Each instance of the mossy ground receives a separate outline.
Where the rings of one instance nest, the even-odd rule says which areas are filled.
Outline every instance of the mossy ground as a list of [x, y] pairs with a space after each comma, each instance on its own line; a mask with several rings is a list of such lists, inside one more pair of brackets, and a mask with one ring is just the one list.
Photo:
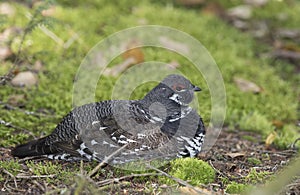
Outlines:
[[[232, 129], [254, 131], [262, 135], [262, 141], [272, 132], [276, 129], [278, 136], [274, 142], [277, 147], [285, 148], [293, 142], [299, 134], [295, 125], [299, 117], [298, 107], [299, 81], [299, 75], [293, 74], [294, 70], [289, 63], [268, 58], [257, 58], [257, 52], [262, 52], [268, 49], [268, 46], [258, 43], [248, 33], [243, 33], [227, 24], [216, 16], [194, 9], [188, 9], [174, 4], [170, 1], [163, 2], [157, 1], [121, 1], [117, 3], [106, 0], [99, 0], [95, 1], [60, 1], [55, 4], [55, 10], [50, 19], [40, 16], [45, 26], [65, 43], [74, 38], [74, 42], [68, 46], [56, 41], [40, 29], [41, 25], [35, 26], [26, 36], [21, 51], [22, 64], [18, 71], [31, 69], [37, 60], [41, 60], [43, 64], [43, 70], [38, 73], [39, 84], [31, 88], [17, 88], [9, 85], [1, 86], [0, 95], [0, 120], [11, 123], [15, 128], [0, 125], [0, 146], [7, 148], [12, 147], [29, 139], [42, 136], [51, 132], [64, 115], [70, 111], [72, 107], [73, 82], [77, 70], [84, 57], [95, 44], [111, 34], [130, 27], [146, 24], [166, 25], [190, 34], [201, 42], [209, 51], [219, 67], [225, 83], [227, 99], [227, 109], [225, 125]], [[175, 60], [181, 64], [178, 70], [188, 75], [196, 85], [200, 85], [203, 90], [198, 96], [201, 114], [208, 126], [211, 105], [210, 98], [210, 92], [203, 77], [193, 70], [193, 66], [188, 60], [177, 54], [155, 48], [142, 48], [146, 61], [159, 61], [168, 63]], [[254, 11], [254, 18], [259, 19], [264, 18], [271, 22], [273, 26], [296, 28], [300, 22], [298, 15], [300, 8], [298, 1], [292, 1], [293, 6], [283, 1], [270, 1], [267, 5]], [[5, 17], [1, 22], [0, 30], [4, 31], [7, 27], [16, 26], [25, 29], [29, 21], [29, 15], [33, 15], [39, 7], [38, 3], [29, 9], [25, 4], [10, 3], [16, 11], [14, 17]], [[31, 172], [35, 174], [56, 174], [57, 170], [67, 176], [79, 172], [79, 168], [66, 169], [58, 164], [40, 164]], [[101, 77], [100, 86], [97, 87], [95, 101], [110, 99], [112, 91], [116, 78], [108, 77]], [[264, 90], [260, 93], [242, 92], [232, 80], [237, 76], [254, 82]], [[14, 176], [21, 168], [17, 161], [1, 161], [1, 167], [6, 167]], [[22, 100], [18, 102], [17, 109], [7, 109], [6, 105], [12, 97], [18, 94], [25, 95]], [[146, 85], [137, 89], [132, 95], [132, 99], [141, 98], [153, 85]], [[0, 70], [0, 75], [4, 75], [13, 64], [13, 60], [1, 61]], [[10, 45], [14, 53], [17, 53], [21, 39], [21, 35], [12, 38]], [[241, 3], [238, 1], [220, 1], [226, 8]], [[288, 21], [277, 20], [277, 15], [273, 13], [284, 13]], [[271, 122], [281, 121], [283, 126], [279, 129]], [[109, 65], [113, 66], [122, 59], [118, 58]], [[0, 180], [4, 180], [4, 175], [1, 175]], [[30, 114], [26, 111], [33, 112], [37, 114]], [[27, 167], [31, 167], [30, 161]]]

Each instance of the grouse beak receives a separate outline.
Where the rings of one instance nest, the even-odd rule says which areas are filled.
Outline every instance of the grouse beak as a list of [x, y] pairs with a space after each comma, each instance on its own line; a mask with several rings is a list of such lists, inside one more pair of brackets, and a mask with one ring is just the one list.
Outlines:
[[201, 91], [201, 88], [197, 87], [199, 86], [194, 86], [193, 90], [196, 92]]

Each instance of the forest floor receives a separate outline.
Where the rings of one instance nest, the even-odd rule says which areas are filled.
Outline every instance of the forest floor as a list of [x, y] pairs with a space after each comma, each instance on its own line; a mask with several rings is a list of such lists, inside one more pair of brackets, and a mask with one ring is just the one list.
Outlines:
[[[197, 187], [207, 194], [215, 194], [238, 193], [245, 190], [251, 185], [259, 186], [264, 184], [266, 180], [274, 178], [274, 174], [283, 170], [284, 168], [297, 153], [296, 149], [279, 150], [273, 147], [266, 147], [264, 142], [259, 141], [262, 137], [256, 133], [241, 131], [230, 131], [225, 128], [221, 133], [216, 142], [210, 150], [200, 153], [199, 158], [209, 163], [217, 173], [214, 182]], [[54, 184], [53, 182], [47, 182], [49, 178], [54, 178], [61, 173], [40, 175], [28, 174], [27, 169], [30, 169], [23, 159], [18, 161], [23, 168], [23, 171], [15, 176], [4, 169], [6, 176], [0, 187], [2, 193], [19, 194], [19, 193], [28, 194], [33, 193], [40, 194], [42, 193], [55, 194], [59, 192], [75, 192], [80, 187], [79, 183], [87, 186], [81, 186], [81, 190], [86, 193], [99, 191], [111, 193], [129, 194], [156, 193], [160, 192], [169, 193], [173, 192], [192, 193], [196, 193], [193, 189], [185, 188], [179, 188], [173, 185], [159, 184], [154, 172], [149, 174], [150, 178], [145, 175], [143, 179], [139, 179], [140, 175], [133, 176], [122, 173], [118, 177], [112, 174], [109, 178], [106, 173], [87, 180], [87, 174], [72, 176], [80, 180], [81, 177], [85, 179], [75, 185], [71, 183], [67, 186], [63, 179]], [[300, 193], [300, 178], [295, 178], [294, 181], [283, 189], [282, 194], [293, 194], [295, 195]], [[9, 149], [0, 147], [1, 154], [0, 161], [12, 160]], [[52, 164], [59, 164], [66, 169], [71, 169], [74, 164], [58, 161]], [[39, 164], [46, 159], [32, 159], [33, 164]], [[84, 162], [83, 167], [96, 165], [94, 163], [90, 163]], [[112, 167], [108, 166], [104, 168], [107, 172], [113, 171]], [[80, 161], [75, 164], [79, 168]]]
[[[203, 0], [197, 1], [181, 0], [175, 1], [141, 0], [122, 1], [117, 5], [109, 1], [62, 1], [55, 4], [39, 1], [28, 1], [24, 2], [16, 0], [0, 3], [0, 133], [0, 194], [39, 194], [43, 193], [52, 194], [84, 194], [102, 192], [126, 194], [197, 193], [184, 185], [168, 184], [161, 180], [161, 174], [156, 171], [132, 173], [109, 166], [102, 168], [92, 179], [86, 176], [96, 166], [96, 162], [71, 163], [41, 159], [14, 159], [10, 154], [11, 148], [18, 144], [47, 135], [53, 130], [62, 117], [72, 109], [73, 88], [78, 68], [86, 55], [95, 44], [111, 35], [124, 29], [142, 25], [154, 25], [168, 26], [187, 33], [199, 40], [212, 55], [222, 74], [226, 90], [227, 104], [224, 126], [217, 140], [209, 151], [203, 151], [199, 156], [199, 160], [205, 161], [216, 173], [215, 181], [196, 186], [207, 194], [222, 193], [238, 194], [276, 179], [277, 174], [282, 172], [299, 153], [300, 117], [299, 111], [300, 93], [300, 35], [299, 22], [300, 2], [295, 0], [283, 1], [260, 0], [254, 1], [223, 1], [219, 0], [209, 1]], [[200, 111], [206, 125], [209, 126], [211, 113], [211, 92], [202, 74], [183, 56], [156, 48], [145, 47], [134, 51], [132, 55], [137, 56], [139, 61], [160, 61], [188, 76], [204, 90], [197, 96]], [[95, 102], [110, 99], [117, 78], [113, 75], [102, 76], [95, 92]], [[300, 178], [296, 176], [281, 193], [295, 195], [300, 193]], [[130, 98], [135, 99], [141, 98], [154, 86], [146, 85], [135, 89]], [[127, 60], [125, 55], [116, 58], [108, 65], [109, 69]], [[25, 87], [12, 80], [25, 71]], [[123, 40], [122, 45], [130, 46], [132, 40]], [[170, 166], [166, 165], [160, 169], [167, 172]], [[175, 45], [171, 42], [167, 42], [170, 47]], [[174, 46], [182, 47], [183, 43]], [[187, 2], [197, 2], [191, 5]]]

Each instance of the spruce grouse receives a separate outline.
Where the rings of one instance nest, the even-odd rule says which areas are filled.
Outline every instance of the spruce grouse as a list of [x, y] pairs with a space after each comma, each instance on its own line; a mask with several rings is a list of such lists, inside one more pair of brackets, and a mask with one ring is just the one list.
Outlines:
[[205, 127], [202, 119], [195, 110], [188, 105], [193, 100], [194, 92], [202, 90], [199, 87], [195, 86], [183, 76], [174, 74], [168, 76], [148, 93], [142, 100], [111, 100], [87, 104], [73, 109], [70, 113], [65, 116], [50, 135], [15, 147], [11, 152], [13, 156], [21, 158], [32, 156], [43, 156], [51, 159], [70, 160], [94, 160], [101, 161], [113, 152], [122, 147], [126, 148], [113, 158], [112, 163], [119, 164], [139, 159], [140, 160], [159, 158], [192, 157], [199, 153], [204, 140], [205, 132]]

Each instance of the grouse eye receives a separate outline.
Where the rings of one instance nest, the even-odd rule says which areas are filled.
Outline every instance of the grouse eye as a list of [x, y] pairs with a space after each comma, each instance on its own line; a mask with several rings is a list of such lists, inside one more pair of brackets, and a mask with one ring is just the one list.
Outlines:
[[185, 87], [182, 85], [176, 85], [172, 88], [179, 92], [185, 91]]

